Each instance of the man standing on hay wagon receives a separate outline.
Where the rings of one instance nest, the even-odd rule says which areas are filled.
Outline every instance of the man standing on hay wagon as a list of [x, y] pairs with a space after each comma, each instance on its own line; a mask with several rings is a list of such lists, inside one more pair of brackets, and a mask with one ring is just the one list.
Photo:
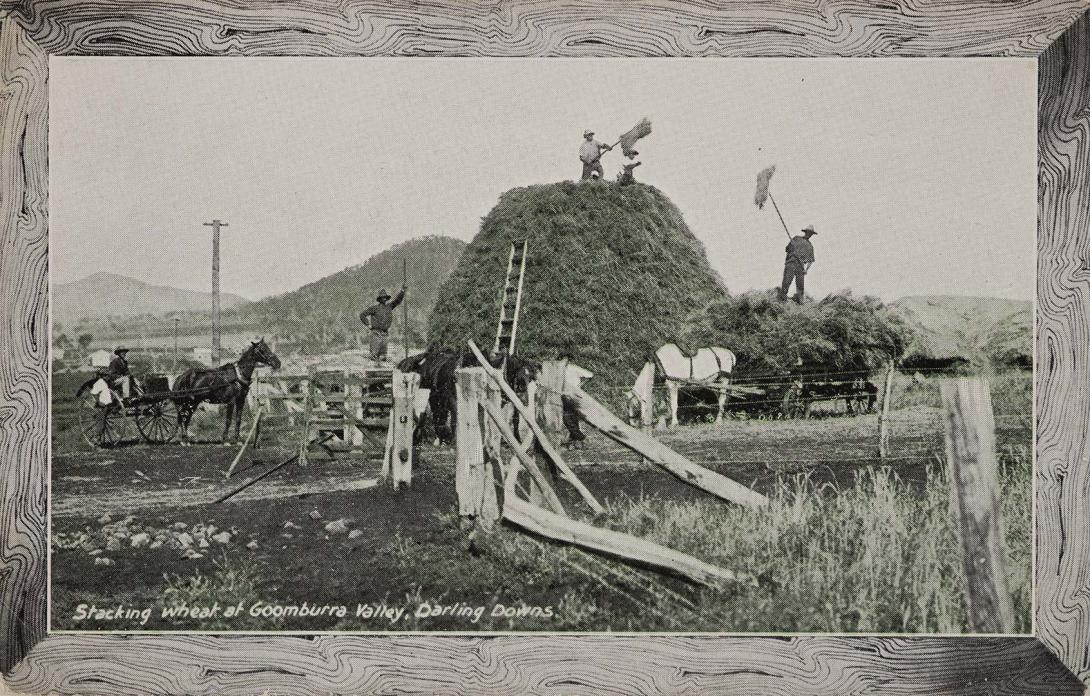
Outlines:
[[788, 291], [793, 280], [796, 287], [795, 301], [800, 304], [804, 301], [805, 275], [815, 260], [814, 249], [809, 239], [817, 234], [813, 226], [809, 225], [802, 230], [803, 235], [797, 235], [792, 238], [786, 248], [786, 258], [782, 281], [779, 292], [780, 301], [786, 301]]
[[371, 331], [369, 346], [370, 358], [377, 361], [385, 361], [387, 354], [388, 333], [393, 321], [393, 310], [403, 301], [407, 288], [403, 285], [397, 296], [392, 299], [385, 289], [381, 290], [376, 299], [376, 304], [361, 312], [360, 319]]

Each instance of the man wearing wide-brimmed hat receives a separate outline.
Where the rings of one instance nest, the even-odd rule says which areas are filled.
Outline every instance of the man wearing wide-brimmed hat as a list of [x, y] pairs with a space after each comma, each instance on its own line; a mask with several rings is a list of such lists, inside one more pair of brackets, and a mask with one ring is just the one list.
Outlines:
[[109, 364], [103, 377], [110, 386], [118, 389], [123, 397], [128, 398], [132, 390], [132, 380], [128, 361], [126, 356], [129, 351], [126, 346], [117, 346], [114, 351], [114, 355]]
[[786, 248], [786, 258], [782, 282], [779, 291], [780, 301], [786, 301], [788, 291], [793, 281], [797, 291], [794, 299], [801, 304], [804, 300], [805, 275], [815, 260], [814, 249], [809, 239], [817, 234], [813, 226], [809, 225], [802, 230], [803, 235], [797, 235], [792, 238]]
[[630, 185], [635, 183], [633, 170], [642, 164], [637, 158], [640, 153], [635, 150], [630, 150], [625, 154], [626, 158], [622, 163], [622, 168], [618, 175], [617, 180], [620, 185]]
[[370, 357], [375, 360], [382, 361], [386, 359], [387, 351], [388, 334], [393, 318], [393, 310], [403, 301], [407, 287], [403, 286], [397, 295], [393, 300], [384, 288], [376, 298], [376, 304], [361, 312], [360, 319], [371, 331], [369, 346]]
[[610, 151], [612, 147], [595, 140], [593, 131], [588, 129], [583, 132], [584, 142], [580, 145], [579, 155], [582, 165], [581, 182], [592, 179], [592, 173], [596, 173], [600, 179], [604, 174], [600, 159], [603, 152]]

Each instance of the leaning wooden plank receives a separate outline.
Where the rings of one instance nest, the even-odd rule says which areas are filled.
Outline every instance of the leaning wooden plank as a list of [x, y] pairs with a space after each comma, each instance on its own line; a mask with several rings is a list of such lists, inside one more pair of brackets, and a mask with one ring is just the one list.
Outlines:
[[623, 422], [598, 401], [581, 390], [576, 390], [566, 394], [583, 419], [609, 437], [665, 469], [682, 480], [728, 501], [752, 507], [764, 507], [768, 502], [766, 497], [718, 473], [700, 466], [651, 437]]
[[[298, 460], [301, 461], [306, 450], [305, 446], [296, 453], [262, 473], [238, 486], [214, 501], [214, 503], [219, 503], [223, 502], [282, 468]], [[332, 438], [332, 434], [328, 434], [308, 444], [321, 447], [325, 445], [328, 440]]]
[[[526, 423], [524, 419], [519, 419], [518, 430], [515, 434], [520, 443], [518, 448], [522, 453], [534, 458], [536, 464], [537, 460], [534, 444], [536, 440], [532, 430]], [[543, 490], [531, 476], [528, 487], [528, 500], [535, 505], [542, 506], [546, 503]], [[535, 409], [538, 402], [538, 396], [537, 382], [532, 380], [527, 385], [526, 402], [529, 408]], [[505, 423], [513, 423], [514, 406], [510, 404], [506, 404], [501, 412]], [[519, 470], [522, 468], [517, 455], [512, 455], [507, 472]], [[553, 488], [554, 477], [543, 472], [550, 488]]]
[[[537, 484], [550, 508], [555, 512], [562, 515], [567, 515], [562, 503], [551, 485], [538, 466], [532, 454], [523, 449], [522, 444], [518, 441], [510, 427], [505, 421], [501, 413], [491, 404], [483, 401], [482, 405], [486, 413], [495, 425], [504, 439], [508, 442], [514, 452], [514, 456], [528, 472]], [[514, 472], [514, 468], [507, 475], [511, 476]]]
[[506, 496], [503, 512], [503, 516], [511, 522], [536, 534], [629, 560], [686, 577], [702, 584], [721, 587], [727, 583], [746, 580], [731, 571], [706, 563], [681, 552], [620, 532], [598, 528], [586, 523], [561, 516], [530, 504], [515, 496]]
[[249, 431], [238, 452], [227, 470], [225, 478], [230, 478], [248, 446], [255, 437], [262, 414], [262, 408], [259, 406], [256, 411], [253, 422]]
[[282, 468], [294, 462], [299, 459], [299, 454], [296, 453], [262, 473], [238, 486], [214, 501], [214, 503], [222, 503], [240, 492], [262, 480]]
[[470, 340], [468, 345], [480, 363], [485, 374], [499, 386], [512, 404], [533, 431], [541, 448], [553, 461], [564, 477], [576, 489], [591, 508], [597, 513], [602, 513], [604, 508], [583, 484], [563, 459], [560, 454], [548, 439], [531, 412], [507, 383], [497, 369], [491, 367], [474, 342]]

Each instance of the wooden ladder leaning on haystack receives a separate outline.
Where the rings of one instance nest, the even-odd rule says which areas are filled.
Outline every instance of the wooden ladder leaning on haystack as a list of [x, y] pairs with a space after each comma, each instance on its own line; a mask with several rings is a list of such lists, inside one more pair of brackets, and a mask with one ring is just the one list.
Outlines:
[[513, 355], [517, 331], [527, 254], [527, 241], [512, 242], [502, 296], [500, 313], [493, 350], [493, 354], [506, 356]]

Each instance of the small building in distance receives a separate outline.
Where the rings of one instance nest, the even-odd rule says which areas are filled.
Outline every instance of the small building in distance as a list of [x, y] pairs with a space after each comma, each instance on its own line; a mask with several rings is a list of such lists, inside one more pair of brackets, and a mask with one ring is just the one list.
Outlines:
[[88, 364], [93, 368], [104, 368], [108, 367], [113, 356], [111, 351], [103, 349], [99, 349], [91, 353], [88, 357]]
[[194, 347], [192, 350], [192, 358], [197, 361], [205, 365], [212, 365], [212, 351], [210, 347]]

